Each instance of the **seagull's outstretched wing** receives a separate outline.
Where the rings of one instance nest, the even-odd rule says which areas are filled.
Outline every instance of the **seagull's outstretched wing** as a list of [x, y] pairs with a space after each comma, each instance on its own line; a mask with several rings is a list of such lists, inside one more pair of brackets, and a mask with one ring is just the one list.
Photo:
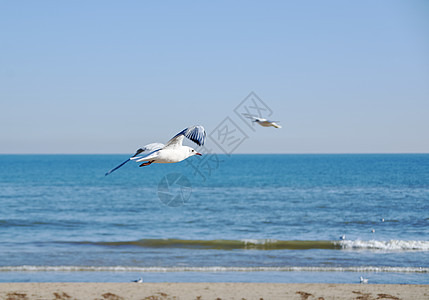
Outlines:
[[163, 148], [165, 145], [161, 143], [152, 143], [147, 145], [142, 148], [139, 149], [133, 157], [134, 157], [140, 154], [140, 153], [147, 152], [145, 153], [150, 152]]
[[134, 158], [142, 153], [146, 152], [152, 152], [161, 148], [164, 147], [164, 144], [160, 143], [152, 143], [140, 148], [139, 148], [133, 156], [111, 170], [105, 173], [105, 177], [106, 176], [118, 169]]
[[197, 125], [193, 126], [191, 126], [183, 130], [177, 134], [171, 139], [169, 140], [164, 148], [170, 148], [181, 146], [184, 138], [185, 137], [196, 143], [196, 144], [200, 146], [204, 145], [205, 140], [206, 136], [206, 133], [203, 126]]
[[255, 121], [264, 121], [267, 119], [263, 119], [250, 114], [244, 113], [241, 114], [246, 117]]

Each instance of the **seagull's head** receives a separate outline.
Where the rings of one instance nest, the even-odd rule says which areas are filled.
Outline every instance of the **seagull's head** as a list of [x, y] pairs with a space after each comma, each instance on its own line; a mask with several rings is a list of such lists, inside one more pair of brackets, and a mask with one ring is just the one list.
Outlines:
[[202, 156], [202, 154], [197, 152], [196, 150], [190, 147], [184, 146], [188, 149], [189, 153], [188, 156], [189, 157], [196, 155]]

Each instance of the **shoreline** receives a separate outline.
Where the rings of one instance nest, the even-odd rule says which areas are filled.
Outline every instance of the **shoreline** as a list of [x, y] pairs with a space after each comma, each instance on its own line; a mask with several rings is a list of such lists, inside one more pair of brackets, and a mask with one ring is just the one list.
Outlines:
[[429, 285], [391, 284], [311, 284], [302, 283], [298, 284], [280, 283], [97, 283], [0, 283], [0, 299], [108, 299], [112, 300], [131, 299], [231, 299], [335, 299], [429, 299]]

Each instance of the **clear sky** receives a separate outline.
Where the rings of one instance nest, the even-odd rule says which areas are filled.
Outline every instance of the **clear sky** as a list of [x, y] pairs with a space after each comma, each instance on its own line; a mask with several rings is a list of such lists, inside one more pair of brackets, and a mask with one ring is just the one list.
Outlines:
[[[5, 1], [0, 1], [0, 153], [133, 153], [137, 147], [153, 142], [165, 142], [188, 125], [201, 124], [211, 134], [228, 117], [249, 136], [234, 152], [239, 153], [374, 153], [429, 152], [429, 1], [422, 0], [398, 1], [393, 0], [365, 1], [78, 1]], [[252, 91], [272, 110], [271, 119], [281, 122], [282, 129], [258, 127], [253, 133], [233, 111]], [[208, 138], [207, 147], [216, 151], [212, 140]]]

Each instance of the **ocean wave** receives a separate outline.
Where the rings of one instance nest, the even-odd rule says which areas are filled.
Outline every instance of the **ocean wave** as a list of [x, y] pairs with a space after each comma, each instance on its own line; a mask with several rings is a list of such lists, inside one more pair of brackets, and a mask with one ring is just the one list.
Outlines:
[[429, 268], [417, 267], [399, 267], [379, 266], [345, 267], [301, 267], [297, 266], [275, 267], [226, 267], [220, 266], [198, 267], [146, 267], [124, 266], [36, 266], [25, 265], [21, 266], [0, 266], [0, 272], [143, 272], [154, 272], [158, 273], [167, 272], [382, 272], [405, 273], [429, 273]]
[[344, 240], [336, 242], [343, 249], [365, 249], [374, 250], [397, 251], [429, 251], [429, 241], [417, 241], [409, 240], [411, 241], [401, 240], [395, 240], [383, 241], [371, 240], [367, 241], [357, 240]]
[[196, 240], [174, 239], [142, 239], [137, 241], [91, 242], [86, 241], [78, 242], [65, 242], [75, 244], [104, 246], [115, 247], [126, 247], [131, 246], [149, 248], [174, 248], [197, 249], [233, 250], [237, 249], [250, 250], [302, 250], [317, 249], [340, 250], [351, 250], [349, 249], [362, 250], [407, 251], [429, 251], [429, 241], [413, 241], [397, 240], [383, 241], [371, 240], [367, 241], [359, 240], [343, 240], [339, 241], [319, 240], [291, 240], [259, 239], [227, 240], [220, 239], [216, 240]]
[[211, 249], [224, 250], [243, 249], [266, 250], [273, 250], [288, 249], [292, 250], [309, 249], [333, 249], [340, 248], [340, 246], [330, 241], [304, 241], [298, 240], [290, 241], [286, 241], [271, 239], [258, 239], [230, 240], [194, 240], [172, 239], [141, 239], [143, 240], [131, 241], [107, 242], [81, 242], [86, 243], [107, 246], [134, 246], [152, 248], [178, 248], [201, 249]]
[[150, 248], [177, 248], [200, 249], [232, 250], [237, 249], [273, 250], [289, 249], [292, 250], [315, 249], [338, 249], [342, 247], [331, 241], [313, 241], [297, 240], [287, 241], [271, 239], [254, 239], [232, 240], [225, 240], [221, 239], [215, 240], [195, 240], [173, 239], [140, 239], [142, 240], [130, 241], [104, 242], [74, 242], [80, 244], [85, 244], [117, 247], [126, 246], [132, 246]]

